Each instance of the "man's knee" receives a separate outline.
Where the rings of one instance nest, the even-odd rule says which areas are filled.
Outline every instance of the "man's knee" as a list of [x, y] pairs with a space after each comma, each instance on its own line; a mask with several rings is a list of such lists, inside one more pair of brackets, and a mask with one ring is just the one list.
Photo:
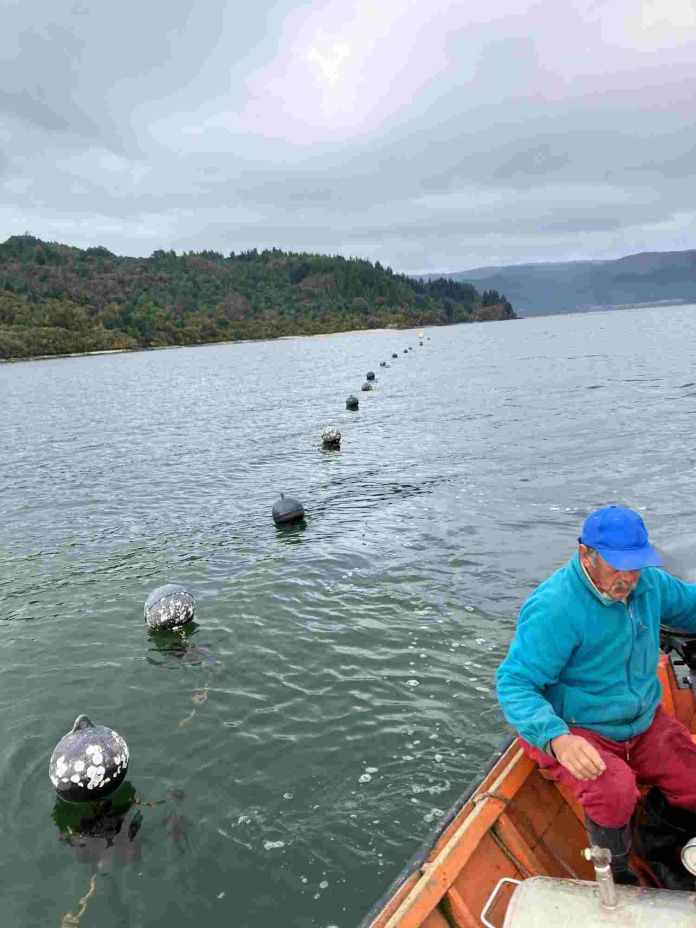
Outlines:
[[641, 794], [637, 787], [635, 776], [627, 765], [619, 762], [609, 764], [603, 774], [594, 781], [588, 781], [580, 800], [590, 818], [604, 827], [621, 827], [629, 821]]

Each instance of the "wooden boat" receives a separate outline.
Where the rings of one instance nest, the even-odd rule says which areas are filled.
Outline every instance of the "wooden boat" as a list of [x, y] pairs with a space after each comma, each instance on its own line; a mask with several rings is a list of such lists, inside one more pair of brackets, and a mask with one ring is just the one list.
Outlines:
[[[537, 912], [538, 920], [515, 919], [510, 902], [516, 892], [531, 881], [576, 888], [598, 891], [594, 865], [582, 855], [588, 844], [583, 811], [574, 796], [560, 783], [551, 779], [522, 751], [518, 739], [512, 735], [496, 752], [487, 769], [449, 811], [434, 834], [362, 922], [360, 928], [471, 928], [545, 925], [560, 928], [564, 925], [604, 924], [601, 904], [597, 904], [597, 918], [586, 922], [579, 916], [568, 922]], [[662, 705], [696, 734], [696, 705], [688, 661], [696, 672], [696, 639], [670, 629], [663, 629], [662, 648], [657, 672], [663, 687]], [[675, 915], [670, 908], [680, 897], [688, 896], [689, 923], [696, 926], [695, 897], [686, 893], [654, 888], [647, 893], [651, 908], [647, 920], [616, 920], [616, 911], [612, 912], [607, 925], [682, 925], [683, 911]], [[641, 861], [632, 859], [645, 887], [655, 887]], [[617, 891], [638, 894], [645, 900], [646, 890], [632, 887], [617, 887]], [[572, 881], [593, 881], [592, 887]], [[558, 879], [537, 881], [537, 877]]]

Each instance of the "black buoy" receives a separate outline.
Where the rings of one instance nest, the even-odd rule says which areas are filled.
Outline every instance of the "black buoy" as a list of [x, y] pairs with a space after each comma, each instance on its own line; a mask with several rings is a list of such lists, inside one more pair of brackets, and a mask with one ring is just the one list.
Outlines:
[[145, 603], [144, 614], [148, 625], [153, 629], [172, 630], [182, 628], [193, 620], [195, 612], [195, 601], [193, 596], [181, 583], [171, 583], [155, 589], [150, 595]]
[[357, 397], [350, 395], [346, 401], [346, 408], [350, 410], [357, 410], [359, 406], [359, 402]]
[[62, 738], [54, 750], [50, 760], [49, 773], [51, 780], [61, 799], [74, 803], [82, 803], [98, 801], [113, 793], [121, 784], [125, 778], [128, 766], [129, 754], [126, 743], [122, 737], [110, 728], [94, 725], [85, 714], [76, 719], [71, 731]]
[[403, 353], [407, 353], [408, 351], [408, 349], [407, 348], [403, 350]]
[[392, 353], [392, 358], [394, 359], [398, 357], [397, 353]]
[[423, 346], [423, 341], [420, 341], [419, 344], [421, 346]]
[[305, 511], [302, 503], [295, 499], [290, 497], [286, 497], [281, 493], [280, 499], [276, 501], [273, 506], [272, 513], [273, 519], [276, 524], [283, 524], [301, 519], [305, 516]]
[[372, 390], [372, 384], [369, 382], [364, 382], [361, 388], [362, 391], [367, 392]]
[[375, 373], [372, 371], [368, 371], [366, 375], [366, 380], [369, 381], [374, 381], [375, 379]]
[[327, 428], [323, 429], [320, 435], [322, 442], [324, 448], [335, 449], [340, 448], [341, 438], [341, 432], [333, 426], [328, 426]]
[[380, 361], [380, 367], [385, 367], [387, 366], [387, 362], [385, 361]]

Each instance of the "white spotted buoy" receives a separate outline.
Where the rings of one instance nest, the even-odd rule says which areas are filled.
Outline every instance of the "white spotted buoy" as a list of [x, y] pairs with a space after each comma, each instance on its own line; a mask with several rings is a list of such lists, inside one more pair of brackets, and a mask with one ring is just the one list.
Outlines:
[[54, 750], [50, 760], [49, 773], [51, 780], [61, 799], [74, 803], [82, 803], [98, 801], [113, 793], [124, 781], [128, 767], [129, 755], [126, 743], [120, 735], [110, 728], [93, 725], [86, 715], [81, 715], [76, 720], [71, 731], [62, 738]]
[[359, 402], [357, 397], [350, 395], [346, 401], [346, 408], [350, 410], [357, 410], [359, 406]]
[[144, 611], [146, 622], [153, 629], [173, 630], [183, 627], [193, 620], [195, 612], [195, 601], [193, 595], [181, 584], [171, 583], [156, 588], [149, 596], [145, 604]]
[[368, 371], [366, 375], [366, 380], [369, 381], [374, 381], [375, 379], [375, 373], [372, 371]]
[[333, 426], [329, 426], [321, 431], [320, 436], [324, 447], [331, 448], [337, 448], [340, 446], [341, 438], [341, 432]]
[[279, 524], [287, 523], [304, 518], [305, 513], [303, 504], [297, 500], [290, 497], [286, 497], [281, 493], [281, 498], [275, 502], [272, 511], [272, 516], [275, 523]]
[[362, 384], [361, 390], [365, 392], [372, 390], [372, 385], [370, 382], [366, 382]]

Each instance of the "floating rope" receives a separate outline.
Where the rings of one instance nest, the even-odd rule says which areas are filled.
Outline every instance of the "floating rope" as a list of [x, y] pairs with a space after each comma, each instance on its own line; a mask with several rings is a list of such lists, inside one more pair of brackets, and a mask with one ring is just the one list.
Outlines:
[[193, 709], [189, 715], [179, 721], [179, 727], [182, 728], [192, 719], [195, 714], [197, 707], [201, 706], [206, 701], [208, 694], [208, 687], [201, 691], [195, 691], [192, 697]]
[[79, 900], [79, 911], [75, 914], [68, 912], [61, 917], [60, 928], [79, 928], [82, 918], [85, 913], [89, 900], [95, 895], [96, 889], [96, 880], [97, 876], [95, 872], [91, 877], [90, 882], [90, 888], [87, 894]]

